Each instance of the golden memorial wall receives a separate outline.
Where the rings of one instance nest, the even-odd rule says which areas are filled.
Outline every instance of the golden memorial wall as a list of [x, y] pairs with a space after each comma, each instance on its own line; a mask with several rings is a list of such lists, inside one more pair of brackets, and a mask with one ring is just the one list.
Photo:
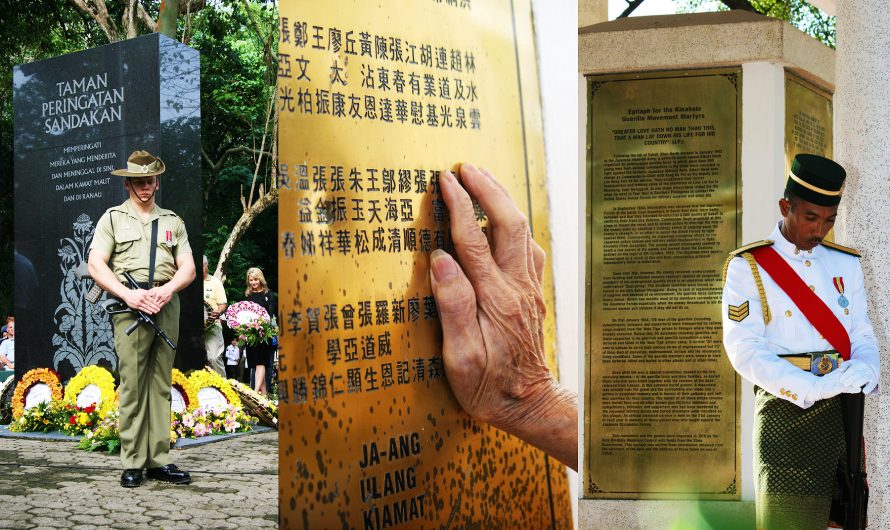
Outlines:
[[[467, 161], [490, 170], [510, 192], [530, 220], [534, 238], [548, 250], [549, 238], [540, 102], [529, 0], [392, 1], [381, 3], [342, 0], [327, 2], [282, 3], [280, 13], [279, 66], [279, 266], [281, 331], [279, 478], [280, 524], [285, 528], [569, 528], [572, 523], [565, 467], [539, 451], [502, 432], [469, 419], [449, 391], [442, 364], [440, 326], [429, 284], [429, 255], [435, 248], [451, 249], [448, 213], [438, 189], [438, 172]], [[547, 354], [555, 371], [552, 274], [548, 270], [545, 281]], [[484, 211], [477, 211], [481, 226], [487, 226]]]
[[[785, 126], [784, 130], [785, 144], [785, 173], [779, 176], [783, 186], [790, 173], [792, 160], [796, 154], [805, 153], [816, 154], [833, 159], [833, 124], [832, 97], [830, 93], [786, 70], [785, 75]], [[826, 236], [827, 240], [834, 241], [834, 228]]]
[[588, 153], [585, 437], [584, 497], [595, 499], [740, 499], [740, 383], [722, 348], [721, 312], [722, 267], [728, 253], [740, 244], [741, 72], [740, 68], [588, 77]]

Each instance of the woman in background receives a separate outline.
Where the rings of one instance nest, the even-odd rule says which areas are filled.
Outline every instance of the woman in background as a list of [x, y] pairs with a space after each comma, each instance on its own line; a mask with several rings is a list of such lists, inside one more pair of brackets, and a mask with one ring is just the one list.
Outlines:
[[[246, 300], [261, 305], [269, 314], [270, 318], [275, 318], [277, 314], [277, 302], [275, 293], [270, 290], [263, 273], [259, 268], [253, 267], [248, 269], [246, 274], [247, 286], [245, 293]], [[246, 356], [249, 368], [254, 369], [254, 390], [263, 395], [267, 395], [268, 389], [266, 383], [266, 372], [274, 358], [275, 347], [270, 343], [259, 343], [253, 346], [246, 346]]]

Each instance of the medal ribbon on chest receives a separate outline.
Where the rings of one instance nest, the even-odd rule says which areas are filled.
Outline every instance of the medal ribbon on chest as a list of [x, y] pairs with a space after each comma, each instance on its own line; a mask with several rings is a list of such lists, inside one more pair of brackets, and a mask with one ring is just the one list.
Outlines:
[[833, 283], [836, 289], [840, 295], [838, 301], [839, 306], [845, 309], [849, 306], [849, 301], [844, 295], [845, 290], [843, 277], [833, 277]]

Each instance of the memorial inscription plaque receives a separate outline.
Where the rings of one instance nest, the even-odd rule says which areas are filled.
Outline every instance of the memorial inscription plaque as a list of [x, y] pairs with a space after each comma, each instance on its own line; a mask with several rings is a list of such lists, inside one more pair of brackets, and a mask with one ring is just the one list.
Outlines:
[[[451, 248], [448, 214], [438, 188], [438, 172], [466, 160], [493, 171], [529, 217], [535, 240], [549, 247], [541, 120], [529, 1], [397, 1], [377, 3], [343, 0], [323, 3], [282, 4], [280, 19], [278, 102], [280, 114], [279, 169], [279, 265], [282, 341], [280, 380], [280, 490], [282, 528], [570, 528], [571, 516], [565, 468], [539, 451], [464, 415], [450, 392], [443, 369], [438, 317], [428, 278], [428, 258], [434, 248]], [[553, 316], [546, 323], [547, 351], [553, 368]], [[548, 306], [553, 299], [550, 273], [544, 285]]]
[[[779, 176], [783, 184], [790, 174], [792, 161], [795, 155], [801, 153], [816, 154], [833, 159], [833, 126], [832, 97], [830, 93], [786, 70], [785, 75], [785, 173]], [[825, 237], [830, 241], [835, 240], [833, 227]]]
[[783, 183], [790, 172], [791, 162], [796, 154], [803, 153], [817, 154], [829, 158], [833, 158], [833, 126], [832, 99], [829, 93], [804, 80], [790, 72], [786, 71], [785, 80], [785, 149], [786, 159], [785, 174], [780, 177]]
[[[201, 257], [201, 200], [193, 190], [200, 189], [200, 70], [198, 52], [162, 35], [154, 34], [16, 67], [13, 75], [15, 124], [14, 214], [16, 349], [17, 376], [34, 367], [54, 367], [65, 381], [86, 365], [100, 364], [114, 371], [117, 365], [109, 316], [84, 298], [91, 282], [76, 278], [75, 268], [86, 259], [96, 222], [106, 209], [127, 199], [122, 178], [109, 175], [112, 169], [125, 167], [129, 153], [142, 148], [162, 157], [168, 169], [162, 177], [157, 204], [177, 212], [185, 220], [194, 254]], [[185, 369], [203, 366], [202, 318], [200, 281], [180, 293], [182, 314], [176, 366]]]
[[593, 77], [588, 78], [588, 198], [587, 229], [585, 467], [583, 481], [586, 498], [733, 499], [739, 498], [739, 381], [723, 350], [720, 307], [722, 266], [727, 254], [737, 246], [739, 233], [741, 72], [734, 69]]

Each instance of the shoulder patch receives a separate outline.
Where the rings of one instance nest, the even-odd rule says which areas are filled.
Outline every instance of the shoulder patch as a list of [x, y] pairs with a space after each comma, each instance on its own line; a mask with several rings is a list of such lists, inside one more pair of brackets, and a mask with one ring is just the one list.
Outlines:
[[767, 239], [748, 244], [737, 249], [729, 253], [730, 257], [735, 257], [747, 251], [758, 248], [773, 245], [775, 241]]
[[828, 248], [847, 254], [857, 257], [861, 257], [861, 254], [856, 250], [852, 248], [843, 246], [832, 242], [826, 241], [822, 241], [822, 245]]

